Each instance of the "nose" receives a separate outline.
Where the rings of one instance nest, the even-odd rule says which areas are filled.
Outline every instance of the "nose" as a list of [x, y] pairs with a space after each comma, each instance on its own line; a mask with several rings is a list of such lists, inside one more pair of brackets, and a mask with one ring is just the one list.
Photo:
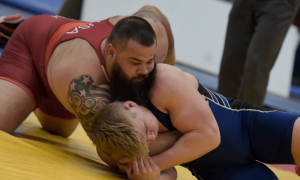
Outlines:
[[148, 72], [147, 66], [145, 64], [140, 66], [139, 67], [137, 71], [137, 74], [147, 74]]

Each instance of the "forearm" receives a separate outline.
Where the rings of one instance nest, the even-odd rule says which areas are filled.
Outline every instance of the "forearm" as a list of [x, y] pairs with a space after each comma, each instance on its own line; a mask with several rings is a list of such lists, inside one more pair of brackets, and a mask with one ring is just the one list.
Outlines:
[[216, 148], [219, 144], [218, 137], [214, 137], [214, 133], [204, 133], [198, 132], [194, 130], [186, 133], [169, 149], [166, 151], [160, 154], [153, 157], [152, 156], [153, 161], [157, 164], [161, 171], [177, 165], [192, 161], [199, 158], [204, 155]]
[[171, 168], [170, 168], [166, 170], [161, 172], [159, 179], [160, 180], [176, 180], [177, 178], [177, 172], [175, 168], [173, 167]]
[[160, 133], [159, 133], [155, 141], [151, 142], [149, 146], [149, 150], [150, 150], [149, 154], [150, 156], [154, 156], [159, 154], [167, 150], [173, 146], [176, 142], [182, 135], [183, 134], [176, 130], [172, 131], [171, 131]]
[[103, 160], [101, 161], [103, 161], [111, 167], [117, 169], [118, 169], [117, 162], [106, 154], [97, 148], [96, 148], [98, 156]]

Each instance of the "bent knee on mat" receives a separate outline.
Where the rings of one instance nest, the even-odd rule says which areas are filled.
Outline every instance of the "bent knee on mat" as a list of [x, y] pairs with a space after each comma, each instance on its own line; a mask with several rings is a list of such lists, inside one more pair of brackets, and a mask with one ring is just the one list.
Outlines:
[[73, 133], [77, 126], [79, 122], [77, 119], [66, 119], [54, 117], [47, 114], [46, 114], [39, 109], [37, 109], [36, 108], [35, 113], [38, 119], [42, 126], [42, 128], [50, 133], [64, 137], [68, 137]]

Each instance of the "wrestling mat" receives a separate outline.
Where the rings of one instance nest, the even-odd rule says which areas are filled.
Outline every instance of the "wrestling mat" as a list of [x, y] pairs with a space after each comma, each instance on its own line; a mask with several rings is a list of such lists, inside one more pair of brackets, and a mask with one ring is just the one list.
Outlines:
[[[34, 114], [31, 114], [12, 135], [0, 131], [0, 179], [3, 180], [83, 180], [113, 180], [126, 179], [126, 177], [119, 173], [111, 169], [98, 158], [95, 148], [80, 125], [78, 126], [76, 130], [69, 138], [65, 138], [53, 135], [41, 129], [40, 125]], [[275, 168], [271, 168], [278, 176], [280, 180], [296, 180], [300, 178], [293, 173]], [[177, 166], [176, 168], [178, 172], [178, 180], [196, 180], [187, 169]]]

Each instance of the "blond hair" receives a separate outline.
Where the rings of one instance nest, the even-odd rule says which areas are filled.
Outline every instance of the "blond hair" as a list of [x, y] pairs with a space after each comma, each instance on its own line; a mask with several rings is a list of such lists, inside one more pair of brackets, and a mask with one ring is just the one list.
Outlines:
[[122, 157], [131, 157], [148, 154], [149, 152], [147, 143], [143, 140], [139, 134], [134, 128], [132, 124], [132, 120], [136, 117], [135, 113], [131, 112], [123, 107], [123, 103], [119, 102], [115, 102], [105, 106], [94, 116], [93, 121], [92, 127], [88, 134], [90, 138], [97, 147], [105, 153], [109, 155], [113, 154], [118, 155]]

